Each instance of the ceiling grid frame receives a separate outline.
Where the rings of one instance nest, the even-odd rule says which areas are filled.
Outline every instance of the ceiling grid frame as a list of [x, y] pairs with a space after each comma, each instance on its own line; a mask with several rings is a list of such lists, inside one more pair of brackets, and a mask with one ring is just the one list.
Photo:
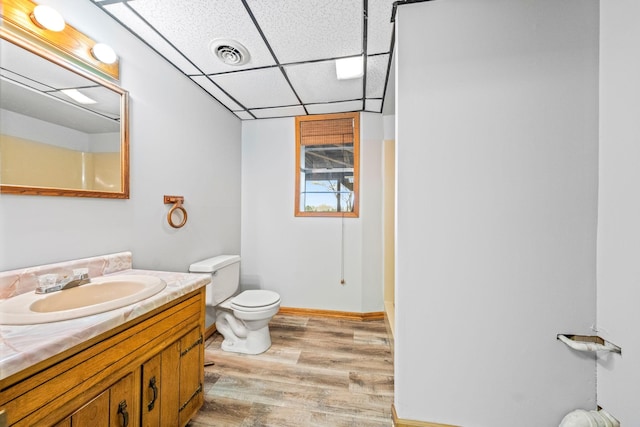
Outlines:
[[278, 68], [291, 88], [298, 101], [303, 108], [306, 114], [308, 114], [308, 112], [302, 101], [290, 81], [287, 74], [284, 69], [281, 65], [277, 57], [270, 44], [266, 38], [262, 30], [246, 0], [241, 0], [246, 10], [261, 36], [263, 40], [271, 54]]
[[[106, 0], [98, 2], [100, 0], [91, 0], [99, 6], [105, 5], [122, 4], [147, 27], [154, 32], [169, 46], [179, 55], [181, 56], [196, 69], [202, 73], [206, 78], [226, 96], [241, 107], [242, 111], [246, 112], [255, 118], [242, 104], [213, 81], [195, 64], [185, 55], [159, 31], [150, 23], [128, 4], [129, 0]], [[132, 29], [126, 25], [102, 6], [101, 9], [126, 28], [130, 32], [152, 49], [159, 55], [188, 77], [190, 77], [184, 71], [161, 53], [151, 44], [141, 37]], [[231, 112], [235, 112], [220, 101], [196, 81], [190, 78], [197, 85]]]
[[366, 110], [367, 77], [368, 70], [367, 68], [368, 62], [367, 52], [368, 44], [367, 46], [368, 23], [368, 0], [363, 0], [363, 16], [362, 18], [363, 22], [362, 29], [363, 33], [362, 40], [362, 60], [363, 64], [362, 91], [362, 106], [361, 110], [364, 111]]
[[[260, 48], [266, 55], [265, 46], [275, 63], [258, 62], [241, 69], [218, 65], [215, 72], [206, 73], [196, 61], [203, 63], [205, 46], [198, 45], [202, 54], [193, 60], [174, 43], [185, 39], [175, 35], [177, 30], [187, 32], [197, 29], [185, 29], [188, 10], [181, 11], [182, 27], [176, 27], [166, 36], [167, 25], [171, 25], [173, 15], [169, 9], [159, 11], [166, 15], [158, 15], [156, 10], [163, 7], [161, 3], [153, 3], [143, 0], [89, 0], [122, 25], [241, 120], [247, 120], [277, 117], [292, 117], [301, 113], [305, 115], [360, 111], [383, 113], [394, 58], [395, 30], [395, 12], [398, 5], [434, 0], [346, 0], [298, 0], [294, 3], [289, 3], [285, 0], [271, 2], [258, 10], [262, 12], [259, 17], [251, 6], [261, 4], [251, 0], [194, 0], [198, 8], [206, 11], [211, 27], [216, 25], [216, 13], [223, 7], [222, 13], [233, 7], [235, 19], [243, 8], [264, 43]], [[353, 26], [343, 34], [355, 34], [353, 30], [360, 27], [359, 50], [340, 50], [340, 46], [334, 47], [316, 33], [312, 46], [320, 47], [319, 43], [324, 43], [323, 52], [337, 51], [338, 55], [318, 56], [316, 52], [299, 44], [295, 37], [286, 40], [285, 47], [291, 44], [292, 48], [304, 53], [303, 60], [283, 61], [277, 52], [283, 49], [281, 33], [277, 50], [271, 45], [270, 35], [277, 34], [283, 25], [293, 25], [305, 29], [309, 26], [311, 31], [332, 29], [331, 17], [340, 17], [336, 21], [354, 23], [355, 13], [358, 8], [361, 24]], [[358, 56], [363, 57], [364, 75], [358, 79], [361, 93], [355, 98], [341, 85], [343, 81], [337, 81], [327, 86], [316, 84], [315, 90], [324, 90], [327, 96], [321, 103], [318, 99], [308, 99], [299, 91], [305, 87], [314, 87], [314, 81], [302, 78], [299, 72], [295, 82], [289, 72], [295, 67], [305, 65], [323, 67], [325, 74], [335, 59]], [[186, 61], [182, 68], [173, 61], [158, 48], [108, 10], [109, 6], [123, 4], [145, 26], [158, 35], [169, 48]], [[266, 71], [278, 67], [279, 73], [293, 97], [287, 102], [287, 94], [270, 103], [265, 99], [270, 98], [268, 88], [273, 86], [261, 71]], [[260, 84], [256, 83], [256, 87], [261, 89], [242, 91], [242, 81], [248, 79], [240, 74], [250, 71], [259, 72]], [[290, 23], [290, 7], [298, 10], [302, 7], [307, 21]], [[268, 32], [263, 26], [264, 7], [274, 10], [268, 10], [271, 26]], [[337, 28], [331, 36], [333, 41], [342, 34], [343, 28]], [[140, 14], [133, 6], [138, 2], [147, 8]], [[156, 13], [154, 24], [147, 18], [151, 12]], [[224, 23], [225, 28], [235, 25], [234, 21]], [[224, 84], [217, 77], [229, 76]], [[228, 34], [231, 40], [243, 34]], [[204, 80], [212, 85], [208, 89], [203, 86]], [[256, 47], [247, 45], [250, 55]], [[383, 43], [388, 36], [389, 41], [386, 50]], [[244, 17], [241, 21], [246, 28], [248, 23]], [[218, 61], [212, 53], [210, 61]], [[295, 59], [290, 54], [287, 59]]]

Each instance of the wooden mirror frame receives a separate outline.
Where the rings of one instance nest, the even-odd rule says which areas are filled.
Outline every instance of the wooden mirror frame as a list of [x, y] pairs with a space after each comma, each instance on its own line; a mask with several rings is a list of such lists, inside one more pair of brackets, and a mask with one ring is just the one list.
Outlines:
[[[83, 197], [129, 199], [129, 132], [128, 128], [129, 102], [128, 92], [102, 77], [118, 78], [118, 64], [102, 64], [91, 56], [90, 51], [95, 42], [68, 25], [62, 33], [51, 33], [38, 27], [29, 18], [31, 5], [36, 5], [28, 0], [3, 0], [2, 22], [0, 28], [0, 38], [12, 43], [59, 66], [90, 80], [120, 95], [120, 191], [99, 191], [67, 188], [39, 187], [0, 184], [0, 193], [7, 194]], [[70, 52], [68, 46], [74, 47]], [[88, 55], [89, 59], [82, 57]]]

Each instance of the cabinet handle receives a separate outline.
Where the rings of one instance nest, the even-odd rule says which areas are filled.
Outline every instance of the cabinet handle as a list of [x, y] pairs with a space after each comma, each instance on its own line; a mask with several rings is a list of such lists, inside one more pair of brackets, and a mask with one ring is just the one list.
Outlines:
[[129, 415], [127, 409], [127, 405], [126, 400], [124, 400], [119, 403], [117, 413], [122, 415], [123, 416], [123, 420], [122, 427], [127, 427], [129, 423]]
[[154, 376], [150, 379], [149, 383], [148, 388], [151, 388], [153, 392], [153, 396], [152, 400], [148, 403], [148, 411], [150, 411], [154, 408], [155, 402], [158, 396], [158, 389], [156, 383], [156, 377]]

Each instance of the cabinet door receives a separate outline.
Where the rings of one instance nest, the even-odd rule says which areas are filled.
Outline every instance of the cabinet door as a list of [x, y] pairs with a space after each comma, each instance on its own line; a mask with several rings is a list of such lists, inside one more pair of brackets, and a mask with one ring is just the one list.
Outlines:
[[139, 404], [135, 390], [134, 374], [130, 373], [108, 389], [74, 413], [68, 418], [56, 425], [56, 427], [137, 427], [138, 423], [137, 418], [139, 413], [137, 408]]
[[180, 425], [184, 426], [203, 404], [203, 375], [204, 371], [203, 366], [203, 338], [199, 328], [194, 328], [179, 340], [181, 349], [180, 358]]
[[135, 382], [134, 373], [130, 373], [115, 384], [109, 389], [109, 427], [139, 427], [139, 415], [140, 401], [139, 396], [140, 384]]
[[[109, 427], [109, 390], [107, 390], [76, 412], [71, 417], [71, 426], [74, 427], [88, 426], [95, 427]], [[61, 425], [70, 425], [62, 423]]]
[[180, 342], [176, 341], [167, 348], [161, 354], [161, 374], [162, 382], [160, 392], [162, 404], [161, 409], [161, 427], [177, 427], [179, 424], [179, 416], [180, 402], [179, 398], [180, 378]]
[[142, 427], [162, 427], [161, 420], [161, 413], [162, 401], [160, 391], [162, 387], [161, 366], [161, 355], [160, 353], [142, 365]]

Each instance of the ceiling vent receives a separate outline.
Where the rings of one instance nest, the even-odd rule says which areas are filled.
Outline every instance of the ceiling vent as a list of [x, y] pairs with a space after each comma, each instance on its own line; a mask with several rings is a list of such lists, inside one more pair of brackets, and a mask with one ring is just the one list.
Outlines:
[[249, 61], [250, 57], [248, 50], [240, 43], [234, 40], [226, 39], [216, 39], [211, 42], [210, 49], [213, 54], [225, 64], [233, 66], [238, 66], [246, 64]]

